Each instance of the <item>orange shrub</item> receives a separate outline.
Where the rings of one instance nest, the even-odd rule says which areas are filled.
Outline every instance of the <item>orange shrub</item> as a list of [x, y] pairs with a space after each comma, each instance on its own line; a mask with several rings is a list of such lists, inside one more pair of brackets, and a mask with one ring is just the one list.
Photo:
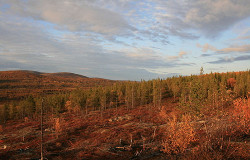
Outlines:
[[239, 98], [233, 101], [234, 107], [234, 108], [231, 119], [235, 124], [236, 130], [242, 132], [246, 134], [249, 134], [250, 122], [250, 109], [249, 105], [250, 99], [248, 99], [248, 100]]
[[227, 78], [227, 86], [231, 88], [233, 88], [235, 86], [236, 82], [237, 81], [233, 78], [229, 78], [228, 80]]
[[54, 126], [56, 137], [57, 139], [58, 137], [62, 132], [64, 128], [65, 130], [66, 125], [65, 127], [65, 120], [64, 122], [63, 118], [55, 118], [54, 121]]
[[191, 143], [196, 141], [195, 134], [193, 126], [190, 122], [191, 117], [188, 115], [183, 115], [183, 122], [178, 122], [177, 119], [176, 115], [173, 115], [170, 119], [169, 117], [169, 122], [166, 130], [165, 137], [162, 144], [163, 148], [163, 150], [162, 151], [168, 154], [173, 154], [184, 153], [186, 150], [191, 144]]

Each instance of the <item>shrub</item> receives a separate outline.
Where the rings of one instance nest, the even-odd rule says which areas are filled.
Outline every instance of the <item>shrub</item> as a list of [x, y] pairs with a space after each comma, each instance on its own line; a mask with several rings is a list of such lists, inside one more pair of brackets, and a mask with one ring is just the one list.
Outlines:
[[169, 118], [168, 127], [166, 131], [165, 137], [162, 143], [163, 148], [162, 151], [168, 154], [177, 154], [184, 153], [189, 146], [191, 146], [192, 143], [196, 141], [195, 134], [193, 126], [190, 122], [191, 117], [189, 116], [191, 115], [184, 115], [182, 116], [183, 122], [178, 122], [177, 119], [176, 115], [173, 115], [173, 116]]
[[234, 126], [235, 132], [237, 132], [248, 135], [249, 134], [250, 122], [250, 109], [249, 105], [250, 99], [248, 99], [248, 100], [239, 98], [233, 101], [234, 107], [233, 111], [232, 112], [231, 121], [233, 122]]

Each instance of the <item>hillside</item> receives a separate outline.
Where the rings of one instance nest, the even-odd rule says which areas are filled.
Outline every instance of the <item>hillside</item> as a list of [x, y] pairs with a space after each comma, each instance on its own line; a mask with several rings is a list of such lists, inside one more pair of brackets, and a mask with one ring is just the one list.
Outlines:
[[105, 79], [97, 78], [89, 78], [85, 76], [77, 74], [65, 72], [55, 73], [43, 73], [34, 71], [20, 70], [15, 71], [0, 71], [0, 102], [4, 101], [13, 100], [17, 100], [31, 94], [34, 95], [47, 94], [51, 94], [57, 92], [62, 92], [64, 93], [72, 90], [77, 88], [81, 88], [85, 89], [96, 86], [105, 86], [112, 85], [115, 81]]

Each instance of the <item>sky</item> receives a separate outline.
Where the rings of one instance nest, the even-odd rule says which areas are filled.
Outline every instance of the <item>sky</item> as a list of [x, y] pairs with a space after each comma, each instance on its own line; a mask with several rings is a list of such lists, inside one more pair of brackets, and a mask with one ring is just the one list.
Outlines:
[[245, 0], [0, 0], [0, 70], [31, 70], [43, 72], [71, 72], [91, 77], [96, 77], [117, 80], [145, 80], [183, 75], [199, 74], [201, 66], [204, 70], [204, 73], [217, 72], [244, 71], [250, 69], [250, 0]]

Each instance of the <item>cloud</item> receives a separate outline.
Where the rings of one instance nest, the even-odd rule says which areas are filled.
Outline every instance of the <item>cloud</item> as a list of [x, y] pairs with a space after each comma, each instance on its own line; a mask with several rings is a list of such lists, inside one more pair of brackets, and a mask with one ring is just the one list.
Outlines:
[[8, 54], [5, 56], [9, 56], [18, 57], [15, 59], [22, 59], [36, 57], [48, 57], [46, 58], [52, 57], [57, 55], [57, 54], [60, 50], [56, 44], [56, 40], [49, 38], [50, 36], [46, 33], [42, 31], [42, 26], [37, 25], [22, 23], [22, 20], [18, 19], [8, 19], [8, 17], [0, 16], [0, 35], [1, 33], [0, 43], [1, 53]]
[[226, 48], [218, 49], [215, 47], [211, 45], [206, 43], [206, 44], [203, 45], [197, 44], [197, 47], [201, 48], [203, 52], [212, 51], [218, 53], [224, 54], [235, 53], [250, 53], [250, 44], [242, 45], [237, 45], [231, 46]]
[[[21, 23], [24, 20], [20, 19], [10, 19], [0, 16], [0, 34], [2, 35], [0, 39], [0, 63], [4, 64], [5, 68], [16, 68], [18, 65], [20, 69], [34, 69], [46, 71], [66, 71], [63, 69], [73, 68], [75, 64], [81, 64], [78, 62], [84, 60], [87, 67], [92, 62], [88, 62], [87, 57], [92, 55], [95, 56], [95, 53], [103, 52], [102, 46], [98, 45], [95, 39], [86, 38], [82, 38], [79, 36], [71, 36], [67, 35], [67, 34], [58, 40], [56, 39], [47, 32], [44, 32], [43, 27], [38, 24], [35, 24], [31, 22]], [[12, 65], [11, 66], [7, 65], [6, 66], [7, 62]], [[78, 60], [75, 62], [74, 56]]]
[[203, 45], [202, 45], [198, 43], [196, 46], [202, 49], [203, 52], [212, 51], [217, 51], [217, 49], [211, 45], [207, 43]]
[[180, 51], [178, 54], [178, 56], [169, 56], [168, 58], [173, 60], [177, 60], [178, 59], [183, 58], [184, 55], [187, 55], [187, 52], [183, 51]]
[[202, 54], [201, 57], [207, 57], [211, 56], [211, 54]]
[[144, 61], [149, 60], [161, 60], [165, 58], [163, 57], [162, 53], [157, 52], [151, 48], [145, 47], [141, 48], [128, 48], [120, 50], [119, 52], [125, 53], [127, 57], [137, 60], [140, 60]]
[[[66, 30], [72, 32], [83, 32], [87, 34], [90, 32], [96, 34], [95, 36], [101, 36], [106, 40], [110, 41], [114, 43], [119, 43], [125, 45], [127, 45], [123, 42], [118, 40], [119, 37], [129, 37], [134, 39], [147, 40], [154, 42], [159, 42], [165, 45], [169, 43], [168, 40], [168, 34], [158, 32], [157, 30], [146, 28], [140, 27], [153, 23], [148, 17], [144, 18], [141, 12], [146, 12], [139, 8], [150, 2], [141, 2], [136, 2], [136, 6], [132, 0], [119, 0], [115, 1], [111, 0], [104, 1], [100, 0], [88, 0], [84, 1], [78, 0], [63, 0], [59, 1], [41, 0], [32, 1], [32, 0], [21, 1], [17, 0], [3, 0], [2, 3], [4, 5], [8, 4], [8, 7], [4, 13], [9, 15], [20, 16], [24, 18], [31, 18], [35, 21], [42, 21], [53, 24], [57, 30]], [[145, 21], [141, 20], [145, 18]]]
[[218, 36], [222, 32], [228, 29], [238, 22], [250, 16], [250, 2], [247, 0], [236, 0], [238, 1], [230, 0], [222, 0], [218, 1], [210, 0], [192, 0], [186, 1], [180, 0], [182, 1], [168, 0], [169, 1], [162, 0], [158, 0], [158, 7], [159, 13], [157, 17], [159, 21], [163, 21], [163, 25], [169, 24], [170, 28], [174, 28], [182, 33], [192, 33], [192, 31], [198, 32], [207, 37], [212, 38]]
[[250, 53], [250, 44], [246, 44], [248, 45], [234, 46], [230, 47], [217, 50], [217, 52], [222, 53], [231, 53], [235, 52], [240, 53]]
[[[138, 47], [140, 48], [126, 46], [122, 49], [117, 50], [105, 48], [102, 45], [102, 41], [93, 34], [80, 34], [72, 32], [65, 32], [55, 35], [45, 31], [43, 25], [34, 23], [26, 20], [24, 24], [22, 18], [8, 19], [8, 17], [0, 16], [0, 34], [2, 35], [0, 39], [0, 58], [1, 70], [6, 70], [14, 68], [17, 69], [22, 69], [35, 70], [45, 72], [56, 72], [63, 71], [74, 72], [91, 77], [102, 77], [112, 79], [131, 79], [135, 80], [146, 79], [150, 79], [150, 77], [158, 77], [159, 73], [150, 72], [148, 69], [156, 69], [166, 67], [171, 68], [190, 64], [170, 62], [166, 59], [162, 53], [158, 52], [151, 48], [147, 47]], [[81, 68], [89, 68], [84, 70]], [[182, 57], [183, 53], [180, 54]]]
[[250, 38], [250, 36], [240, 36], [238, 37], [231, 40], [249, 40]]
[[213, 64], [217, 64], [230, 63], [238, 61], [241, 61], [250, 60], [250, 55], [243, 55], [245, 56], [231, 57], [227, 57], [221, 58], [215, 61], [208, 62], [208, 63]]
[[[204, 36], [209, 38], [218, 36], [223, 32], [249, 16], [249, 2], [241, 0], [236, 1], [224, 0], [219, 1], [205, 0], [192, 0], [188, 1], [184, 0], [179, 1], [171, 0], [166, 1], [162, 0], [147, 0], [143, 1], [123, 0], [84, 0], [62, 0], [58, 1], [46, 0], [0, 0], [0, 69], [16, 68], [25, 69], [32, 69], [47, 72], [64, 71], [75, 72], [92, 77], [101, 77], [113, 79], [135, 79], [138, 77], [145, 79], [163, 74], [169, 69], [179, 68], [182, 66], [191, 66], [195, 64], [188, 63], [186, 59], [187, 52], [181, 50], [176, 56], [168, 56], [168, 51], [175, 52], [181, 46], [177, 46], [180, 40], [175, 37], [181, 37], [184, 43], [186, 39], [195, 40]], [[245, 43], [240, 45], [233, 45], [220, 49], [208, 44], [203, 45], [197, 44], [204, 52], [212, 51], [216, 53], [229, 53], [230, 55], [234, 53], [249, 53], [249, 45]], [[184, 50], [188, 49], [189, 42], [181, 45]], [[246, 34], [241, 34], [241, 38], [247, 39]], [[240, 58], [234, 57], [234, 60], [240, 60]], [[243, 32], [248, 34], [248, 29]], [[173, 44], [175, 47], [168, 47]], [[189, 47], [193, 47], [192, 42]]]
[[41, 20], [52, 23], [58, 25], [62, 28], [72, 31], [89, 31], [106, 35], [106, 36], [123, 35], [131, 34], [130, 32], [135, 29], [135, 28], [126, 21], [123, 16], [118, 13], [95, 5], [89, 1], [84, 1], [74, 0], [70, 1], [66, 0], [55, 1], [47, 0], [38, 0], [34, 1], [30, 0], [25, 1], [13, 0], [7, 0], [9, 1], [4, 0], [4, 4], [9, 4], [10, 7], [7, 13], [25, 17], [30, 17], [36, 20]]
[[137, 32], [139, 32], [137, 36], [136, 34], [136, 38], [139, 40], [149, 40], [153, 42], [159, 42], [163, 44], [164, 45], [168, 45], [170, 43], [168, 39], [168, 33], [167, 33], [164, 31], [162, 31], [158, 29], [156, 29], [153, 27], [154, 28], [150, 28], [146, 30], [141, 30]]
[[2, 0], [2, 5], [9, 5], [0, 11], [10, 14], [47, 22], [57, 25], [56, 27], [73, 31], [88, 32], [92, 32], [100, 34], [110, 37], [119, 36], [132, 36], [150, 39], [155, 42], [161, 42], [164, 44], [168, 44], [168, 39], [169, 35], [175, 36], [187, 39], [196, 39], [203, 35], [207, 37], [216, 37], [222, 32], [228, 29], [238, 22], [250, 16], [250, 4], [248, 0], [240, 0], [236, 1], [232, 0], [222, 0], [218, 1], [210, 0], [195, 0], [183, 1], [167, 0], [169, 1], [161, 0], [152, 1], [150, 0], [143, 1], [121, 0], [114, 1], [110, 0], [105, 1], [101, 0], [88, 0], [84, 1], [78, 0], [63, 0], [59, 1], [43, 0], [35, 0], [37, 1], [27, 0], [23, 1], [17, 0]]

